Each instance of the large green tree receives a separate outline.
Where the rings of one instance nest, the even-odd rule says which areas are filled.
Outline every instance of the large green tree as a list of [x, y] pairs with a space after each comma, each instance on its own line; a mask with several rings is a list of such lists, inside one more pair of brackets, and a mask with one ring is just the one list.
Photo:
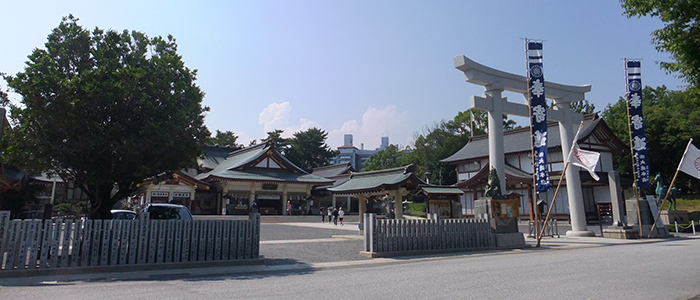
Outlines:
[[[643, 90], [643, 110], [647, 143], [652, 175], [660, 172], [665, 180], [665, 184], [669, 184], [690, 138], [697, 141], [700, 137], [700, 99], [696, 97], [690, 91], [673, 91], [664, 86], [653, 88], [647, 86]], [[617, 103], [608, 105], [602, 114], [602, 118], [621, 140], [629, 144], [629, 130], [626, 101], [620, 97]], [[622, 154], [615, 157], [615, 166], [620, 173], [631, 178], [632, 174], [632, 161], [629, 150]], [[691, 184], [692, 178], [680, 172], [675, 184], [689, 189], [697, 190], [696, 185]]]
[[[262, 142], [270, 144], [281, 153], [285, 154], [289, 147], [289, 139], [282, 137], [283, 130], [279, 129], [272, 130], [274, 131], [267, 132], [268, 136], [260, 141]], [[251, 146], [255, 144], [252, 140]]]
[[371, 171], [387, 169], [399, 167], [412, 163], [409, 160], [410, 155], [403, 155], [410, 152], [406, 151], [400, 151], [396, 145], [391, 144], [384, 149], [377, 152], [377, 154], [373, 155], [365, 161], [363, 171]]
[[111, 218], [110, 210], [116, 202], [132, 193], [140, 182], [146, 178], [168, 174], [194, 163], [209, 133], [203, 122], [206, 108], [201, 105], [204, 94], [195, 83], [197, 72], [186, 67], [177, 51], [177, 44], [172, 36], [149, 38], [144, 33], [95, 29], [90, 31], [79, 25], [77, 17], [67, 16], [49, 35], [44, 49], [35, 49], [30, 55], [25, 69], [13, 76], [6, 77], [9, 87], [21, 97], [21, 105], [11, 108], [11, 117], [17, 125], [10, 133], [10, 143], [5, 152], [5, 159], [31, 172], [50, 171], [75, 182], [90, 198], [89, 218]]
[[462, 133], [460, 129], [464, 124], [454, 119], [450, 121], [443, 121], [435, 125], [423, 134], [419, 134], [415, 136], [414, 148], [410, 155], [410, 158], [416, 167], [416, 174], [422, 178], [428, 178], [431, 183], [436, 184], [452, 184], [457, 182], [457, 175], [454, 166], [440, 163], [440, 160], [448, 157], [455, 153], [460, 149], [469, 141], [470, 133]]
[[[418, 177], [426, 179], [435, 184], [451, 184], [457, 182], [457, 176], [454, 166], [442, 164], [440, 160], [448, 157], [456, 152], [466, 144], [472, 134], [477, 135], [487, 134], [487, 113], [476, 110], [459, 111], [452, 120], [436, 123], [431, 127], [426, 127], [423, 133], [414, 133], [415, 142], [413, 148], [400, 149], [393, 145], [371, 157], [366, 162], [363, 171], [380, 170], [412, 164], [415, 166], [415, 172]], [[509, 119], [504, 115], [503, 125], [505, 130], [513, 129], [516, 125], [515, 121]]]
[[675, 61], [660, 63], [661, 67], [671, 72], [678, 72], [680, 76], [697, 88], [700, 87], [700, 0], [621, 0], [621, 4], [627, 17], [639, 17], [646, 16], [657, 17], [664, 22], [664, 27], [653, 31], [652, 39], [659, 51], [669, 52]]
[[307, 171], [311, 171], [313, 168], [328, 165], [331, 158], [335, 157], [338, 153], [338, 151], [331, 150], [331, 148], [326, 144], [327, 134], [324, 130], [316, 128], [311, 128], [304, 131], [296, 132], [290, 140], [289, 138], [289, 147], [285, 154], [286, 158], [301, 168]]
[[241, 148], [244, 146], [237, 143], [238, 137], [235, 133], [231, 131], [227, 131], [223, 132], [217, 129], [215, 134], [207, 139], [207, 144], [214, 145], [236, 148]]

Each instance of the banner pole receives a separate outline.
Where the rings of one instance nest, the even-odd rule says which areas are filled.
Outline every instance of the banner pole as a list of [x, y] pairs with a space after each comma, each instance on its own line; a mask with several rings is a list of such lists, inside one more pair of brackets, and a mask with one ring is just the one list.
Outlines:
[[672, 180], [668, 188], [667, 192], [662, 201], [659, 207], [655, 220], [647, 238], [651, 238], [651, 236], [654, 230], [655, 229], [660, 216], [661, 210], [661, 208], [665, 203], [669, 195], [674, 184], [681, 165], [693, 140], [691, 137], [690, 139], [687, 146], [683, 156], [680, 162]]
[[554, 206], [561, 184], [565, 177], [565, 173], [569, 165], [569, 161], [567, 161], [563, 170], [555, 191], [552, 202], [549, 208], [546, 216], [544, 220], [544, 224], [540, 232], [537, 236], [537, 240], [536, 247], [540, 247], [540, 242], [542, 237], [552, 210]]
[[640, 207], [639, 190], [637, 183], [637, 170], [635, 162], [633, 142], [632, 133], [631, 120], [629, 106], [629, 99], [630, 95], [629, 90], [629, 81], [627, 69], [627, 63], [628, 61], [625, 57], [624, 62], [625, 77], [626, 103], [626, 108], [628, 119], [628, 126], [629, 140], [630, 150], [633, 167], [633, 180], [634, 196], [636, 200], [637, 213], [639, 225], [640, 236], [643, 236], [643, 232]]
[[[530, 122], [531, 161], [533, 170], [532, 177], [532, 181], [533, 185], [531, 189], [532, 193], [529, 200], [530, 208], [530, 220], [533, 221], [533, 215], [534, 213], [534, 230], [536, 239], [539, 231], [538, 212], [537, 201], [533, 198], [537, 197], [536, 169], [535, 160], [536, 159], [534, 149], [532, 115], [532, 111], [530, 89], [529, 59], [528, 52], [528, 40], [529, 39], [525, 38], [526, 72], [527, 78], [526, 82], [528, 93], [527, 92], [528, 99], [527, 103]], [[533, 209], [535, 212], [533, 213]]]

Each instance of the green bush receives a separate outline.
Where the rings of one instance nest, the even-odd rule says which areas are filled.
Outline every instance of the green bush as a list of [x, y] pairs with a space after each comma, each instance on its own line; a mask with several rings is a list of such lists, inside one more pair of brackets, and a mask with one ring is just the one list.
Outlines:
[[422, 202], [424, 203], [409, 203], [408, 205], [408, 209], [411, 216], [422, 217], [426, 217], [426, 203]]

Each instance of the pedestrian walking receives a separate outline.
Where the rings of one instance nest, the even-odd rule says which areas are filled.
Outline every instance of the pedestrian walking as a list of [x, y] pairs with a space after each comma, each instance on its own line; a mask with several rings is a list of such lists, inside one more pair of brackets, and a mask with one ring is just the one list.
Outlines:
[[325, 223], [326, 209], [325, 207], [321, 207], [320, 209], [320, 213], [322, 217], [322, 223]]
[[[335, 210], [335, 208], [332, 214], [333, 216], [333, 221], [334, 225], [336, 225], [337, 227], [337, 225], [339, 214], [338, 210]], [[342, 208], [343, 207], [339, 208], [342, 209]]]
[[328, 221], [329, 223], [330, 224], [332, 220], [333, 208], [334, 207], [328, 207], [327, 210]]
[[338, 213], [338, 218], [340, 222], [341, 226], [345, 225], [344, 224], [343, 220], [345, 212], [343, 211], [342, 207], [340, 207]]

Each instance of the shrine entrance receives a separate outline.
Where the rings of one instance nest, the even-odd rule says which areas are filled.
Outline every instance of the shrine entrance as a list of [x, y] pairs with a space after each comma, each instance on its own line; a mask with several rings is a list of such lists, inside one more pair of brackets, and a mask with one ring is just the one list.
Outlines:
[[[508, 102], [507, 98], [501, 96], [504, 91], [515, 92], [524, 96], [525, 103], [529, 103], [528, 77], [505, 72], [488, 67], [475, 62], [462, 55], [453, 58], [454, 67], [464, 73], [467, 82], [483, 86], [485, 91], [484, 95], [470, 97], [470, 107], [488, 112], [489, 162], [489, 169], [493, 168], [497, 171], [500, 181], [502, 191], [506, 192], [504, 143], [503, 142], [503, 114], [529, 117], [530, 107], [526, 104]], [[578, 124], [583, 120], [583, 115], [572, 111], [569, 106], [573, 102], [585, 100], [585, 93], [591, 90], [591, 85], [575, 86], [546, 82], [545, 97], [553, 100], [554, 109], [547, 109], [547, 119], [558, 121], [563, 157], [568, 157]], [[572, 229], [566, 235], [573, 236], [594, 236], [593, 232], [587, 230], [586, 218], [579, 173], [575, 168], [568, 168], [566, 172], [567, 190]]]

